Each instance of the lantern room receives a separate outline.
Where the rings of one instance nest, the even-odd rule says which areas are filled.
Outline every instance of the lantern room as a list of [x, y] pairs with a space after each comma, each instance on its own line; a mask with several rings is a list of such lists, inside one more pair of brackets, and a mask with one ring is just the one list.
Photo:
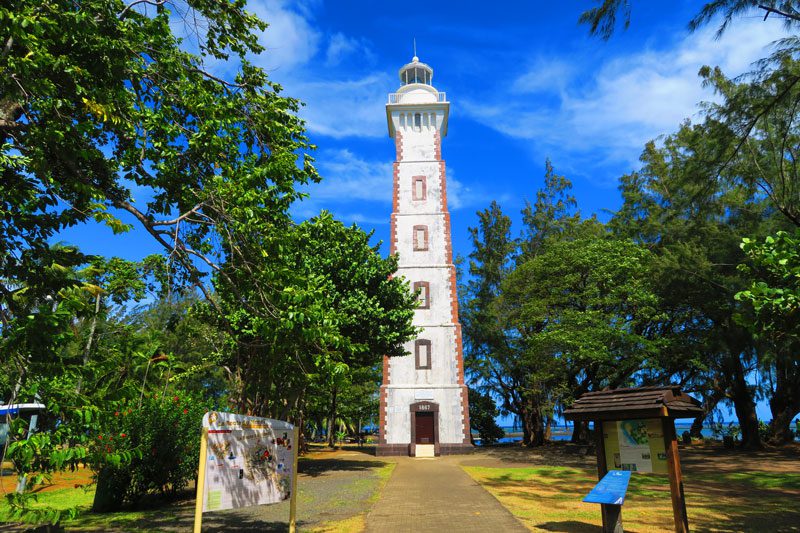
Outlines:
[[433, 69], [428, 65], [419, 61], [418, 57], [414, 56], [411, 62], [403, 66], [399, 71], [399, 75], [402, 86], [413, 84], [419, 84], [432, 85]]

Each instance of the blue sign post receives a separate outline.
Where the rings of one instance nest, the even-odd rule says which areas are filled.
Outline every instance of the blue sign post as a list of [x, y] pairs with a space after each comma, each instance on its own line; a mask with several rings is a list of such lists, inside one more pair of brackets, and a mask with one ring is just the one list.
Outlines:
[[624, 502], [627, 489], [631, 475], [631, 471], [610, 470], [597, 484], [583, 500], [585, 502], [602, 504], [604, 519], [604, 532], [623, 533], [621, 517], [621, 507]]
[[610, 470], [602, 479], [590, 492], [584, 499], [583, 502], [604, 504], [623, 505], [627, 489], [631, 475], [631, 471]]

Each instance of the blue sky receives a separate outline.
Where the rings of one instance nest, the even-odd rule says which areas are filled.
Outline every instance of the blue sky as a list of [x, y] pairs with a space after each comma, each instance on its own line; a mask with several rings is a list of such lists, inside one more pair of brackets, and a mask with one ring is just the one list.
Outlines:
[[[401, 2], [249, 0], [249, 8], [271, 25], [260, 38], [268, 50], [253, 61], [269, 70], [271, 78], [285, 87], [285, 93], [306, 102], [303, 113], [312, 142], [319, 146], [316, 157], [324, 182], [309, 189], [311, 197], [293, 208], [295, 218], [304, 219], [326, 208], [345, 221], [374, 231], [387, 253], [394, 143], [388, 138], [384, 106], [387, 94], [398, 89], [397, 70], [413, 56], [412, 39], [416, 38], [419, 58], [434, 68], [434, 86], [447, 93], [451, 108], [448, 137], [443, 141], [443, 155], [448, 167], [448, 187], [455, 254], [467, 255], [470, 250], [468, 227], [476, 223], [476, 212], [496, 199], [516, 223], [525, 200], [532, 198], [542, 181], [545, 158], [550, 157], [557, 171], [572, 179], [580, 208], [586, 215], [619, 208], [618, 177], [637, 168], [638, 157], [646, 141], [674, 131], [683, 119], [696, 116], [698, 102], [713, 96], [701, 87], [696, 73], [702, 65], [719, 65], [727, 75], [740, 74], [768, 51], [768, 44], [783, 34], [780, 22], [756, 13], [738, 20], [724, 37], [715, 41], [713, 25], [690, 35], [685, 26], [700, 4], [683, 0], [634, 2], [631, 30], [617, 33], [609, 43], [588, 36], [586, 28], [576, 25], [580, 12], [595, 4], [587, 0], [568, 2]], [[80, 245], [85, 251], [136, 259], [159, 250], [148, 236], [137, 230], [121, 237], [98, 225], [72, 227], [61, 238]], [[211, 65], [223, 74], [229, 66]]]

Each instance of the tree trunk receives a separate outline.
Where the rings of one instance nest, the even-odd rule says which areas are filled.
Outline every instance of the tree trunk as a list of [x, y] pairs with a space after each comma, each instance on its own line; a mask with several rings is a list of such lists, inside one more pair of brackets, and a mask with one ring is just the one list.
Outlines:
[[335, 425], [337, 409], [337, 388], [334, 386], [332, 390], [331, 406], [328, 423], [328, 444], [331, 448], [335, 447]]
[[584, 444], [589, 442], [588, 421], [583, 420], [579, 420], [574, 422], [573, 427], [573, 432], [570, 439], [571, 443], [580, 444]]
[[122, 508], [123, 502], [123, 492], [119, 487], [128, 485], [128, 480], [120, 480], [120, 476], [125, 476], [120, 470], [113, 470], [107, 467], [101, 469], [98, 474], [96, 490], [93, 502], [92, 511], [100, 513], [118, 511]]
[[545, 426], [543, 418], [539, 410], [535, 408], [534, 402], [528, 401], [528, 405], [523, 413], [521, 413], [521, 419], [523, 426], [523, 444], [530, 447], [544, 445]]
[[703, 414], [695, 418], [689, 431], [691, 437], [699, 439], [702, 438], [702, 429], [705, 421], [718, 404], [725, 396], [725, 392], [724, 387], [720, 386], [714, 379], [713, 387], [709, 394], [703, 394]]
[[771, 413], [773, 418], [771, 424], [772, 441], [776, 444], [785, 444], [793, 441], [793, 434], [791, 428], [791, 424], [794, 418], [800, 411], [800, 385], [796, 372], [792, 372], [794, 365], [781, 356], [776, 362], [775, 367], [776, 379], [774, 392], [769, 401]]
[[746, 381], [743, 367], [739, 354], [731, 354], [732, 359], [733, 373], [731, 377], [731, 394], [742, 435], [742, 447], [748, 449], [757, 449], [762, 447], [759, 432], [759, 427], [755, 403], [752, 392]]

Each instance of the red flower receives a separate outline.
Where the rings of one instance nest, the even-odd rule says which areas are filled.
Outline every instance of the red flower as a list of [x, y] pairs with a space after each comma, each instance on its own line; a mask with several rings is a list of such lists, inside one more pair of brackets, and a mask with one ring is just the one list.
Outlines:
[[178, 402], [179, 401], [179, 397], [178, 396], [174, 396], [174, 398], [173, 398], [175, 402]]
[[125, 433], [121, 433], [120, 436], [121, 438], [125, 438], [127, 435]]
[[186, 409], [183, 409], [183, 414], [185, 414], [183, 415], [188, 414], [188, 409], [184, 408]]
[[120, 413], [118, 412], [120, 411], [116, 411], [114, 414], [114, 416], [119, 416]]
[[102, 435], [98, 435], [98, 440], [102, 440], [103, 438], [103, 436]]

